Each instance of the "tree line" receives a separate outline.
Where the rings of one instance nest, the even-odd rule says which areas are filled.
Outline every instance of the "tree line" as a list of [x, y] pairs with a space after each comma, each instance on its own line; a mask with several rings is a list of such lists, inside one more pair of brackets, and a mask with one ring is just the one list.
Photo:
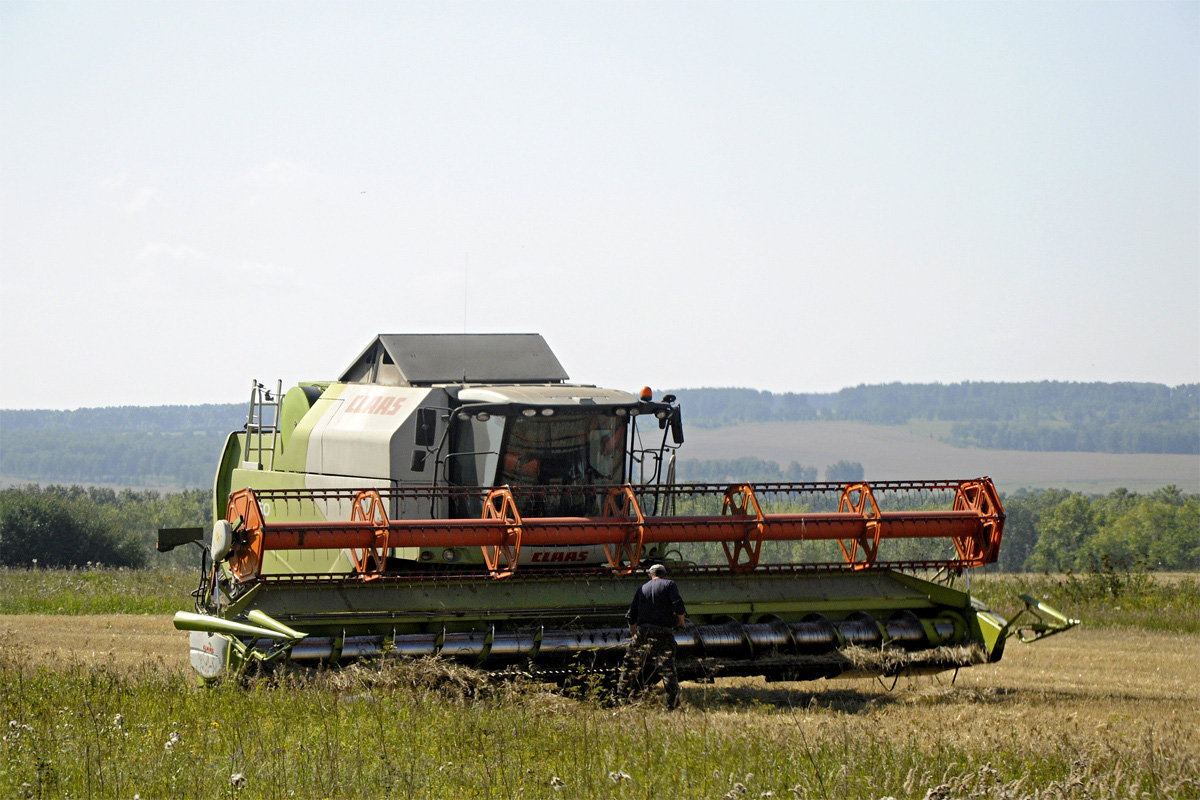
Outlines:
[[[1120, 489], [1101, 497], [1063, 490], [1019, 491], [1002, 497], [1006, 518], [1000, 557], [993, 570], [1009, 571], [1192, 570], [1200, 568], [1200, 497], [1170, 486], [1145, 494]], [[154, 491], [122, 491], [74, 486], [25, 486], [0, 490], [0, 565], [11, 567], [79, 567], [99, 564], [121, 567], [195, 564], [196, 548], [180, 548], [166, 555], [155, 552], [154, 545], [160, 527], [209, 527], [211, 523], [211, 490], [193, 490], [164, 494]]]
[[1018, 491], [1002, 499], [1006, 517], [998, 569], [1005, 571], [1099, 571], [1109, 569], [1193, 570], [1200, 568], [1200, 495], [1182, 493], [1176, 486], [1168, 486], [1145, 495], [1120, 489], [1100, 497], [1062, 490]]
[[[677, 475], [679, 482], [700, 483], [755, 482], [809, 482], [818, 480], [818, 468], [793, 461], [786, 467], [781, 467], [776, 461], [768, 461], [753, 457], [745, 457], [734, 459], [711, 459], [707, 460], [683, 459], [678, 462]], [[864, 470], [862, 463], [841, 460], [824, 468], [824, 481], [855, 482], [863, 480]]]
[[1096, 422], [1080, 422], [1062, 425], [1017, 420], [998, 422], [976, 420], [953, 423], [949, 442], [983, 448], [1028, 451], [1050, 451], [1128, 453], [1197, 454], [1196, 425], [1161, 423], [1130, 425]]
[[95, 430], [27, 429], [3, 431], [3, 446], [0, 450], [0, 474], [37, 482], [81, 482], [128, 486], [158, 486], [166, 488], [210, 486], [227, 435], [203, 432], [192, 434]]
[[168, 564], [194, 564], [197, 555], [193, 548], [180, 548], [169, 554], [160, 554], [155, 550], [158, 528], [199, 526], [207, 529], [211, 525], [212, 491], [198, 489], [169, 493], [72, 486], [53, 485], [13, 487], [0, 490], [0, 565], [12, 567], [84, 567], [88, 565], [135, 568]]
[[6, 433], [19, 430], [48, 430], [99, 431], [125, 433], [224, 434], [243, 425], [247, 418], [247, 404], [204, 404], [200, 405], [129, 406], [94, 408], [83, 408], [72, 410], [0, 410], [0, 426]]

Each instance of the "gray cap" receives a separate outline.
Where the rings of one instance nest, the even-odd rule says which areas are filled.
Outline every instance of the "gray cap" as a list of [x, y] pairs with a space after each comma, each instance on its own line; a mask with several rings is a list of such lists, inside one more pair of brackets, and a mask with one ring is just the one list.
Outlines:
[[667, 571], [665, 566], [661, 564], [653, 564], [648, 570], [648, 574], [652, 577], [661, 577], [666, 575]]

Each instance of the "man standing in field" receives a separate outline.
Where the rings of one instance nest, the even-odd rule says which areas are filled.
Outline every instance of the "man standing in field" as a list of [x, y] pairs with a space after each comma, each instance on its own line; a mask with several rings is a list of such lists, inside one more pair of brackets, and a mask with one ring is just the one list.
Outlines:
[[680, 689], [675, 667], [676, 645], [674, 630], [686, 627], [686, 608], [675, 582], [666, 578], [666, 568], [659, 563], [649, 568], [650, 579], [637, 590], [626, 615], [631, 636], [621, 670], [617, 691], [618, 701], [629, 697], [650, 669], [646, 685], [652, 683], [655, 672], [662, 677], [667, 695], [667, 707], [672, 710], [678, 705]]

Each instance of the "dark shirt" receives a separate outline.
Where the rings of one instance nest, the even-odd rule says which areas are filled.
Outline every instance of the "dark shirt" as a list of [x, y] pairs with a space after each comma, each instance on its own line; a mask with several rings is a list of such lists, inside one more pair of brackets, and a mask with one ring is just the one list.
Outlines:
[[644, 583], [636, 592], [626, 615], [628, 622], [632, 624], [648, 624], [671, 628], [675, 627], [678, 615], [686, 615], [686, 609], [675, 581], [663, 578], [656, 578]]

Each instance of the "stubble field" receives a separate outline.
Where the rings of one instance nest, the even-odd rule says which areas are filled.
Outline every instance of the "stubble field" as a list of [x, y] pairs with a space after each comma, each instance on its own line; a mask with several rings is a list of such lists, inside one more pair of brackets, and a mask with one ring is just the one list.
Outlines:
[[[0, 726], [3, 730], [0, 794], [21, 797], [580, 797], [849, 798], [1200, 797], [1200, 636], [1184, 629], [1151, 631], [1107, 619], [1103, 627], [1084, 626], [1030, 646], [1011, 641], [1002, 662], [938, 676], [890, 681], [847, 680], [780, 684], [728, 679], [711, 684], [685, 684], [685, 712], [667, 713], [653, 703], [612, 709], [599, 698], [569, 699], [537, 685], [488, 682], [469, 671], [436, 664], [388, 662], [329, 672], [306, 672], [205, 689], [197, 688], [185, 665], [186, 635], [172, 631], [168, 615], [50, 615], [0, 615]], [[1195, 594], [1195, 581], [1183, 581], [1181, 592]]]

